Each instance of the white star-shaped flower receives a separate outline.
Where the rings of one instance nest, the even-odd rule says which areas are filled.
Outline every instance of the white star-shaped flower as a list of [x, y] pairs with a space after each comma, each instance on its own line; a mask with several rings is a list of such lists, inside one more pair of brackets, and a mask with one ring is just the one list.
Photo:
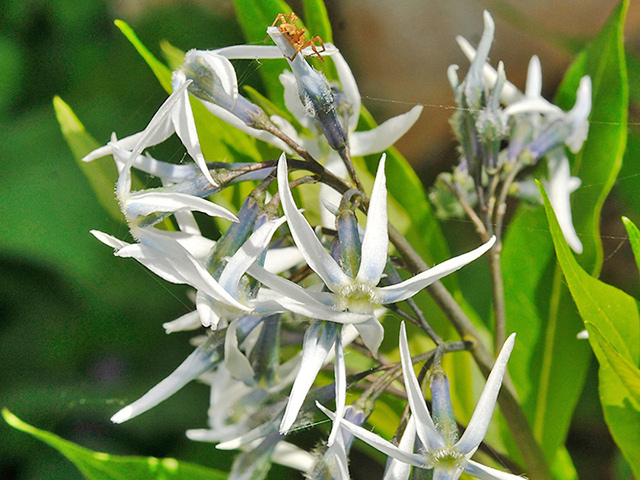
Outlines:
[[[340, 423], [342, 427], [370, 445], [400, 462], [417, 467], [433, 470], [433, 478], [439, 480], [457, 480], [463, 472], [482, 480], [515, 480], [521, 477], [479, 464], [471, 459], [486, 434], [492, 415], [510, 354], [514, 346], [515, 334], [511, 335], [506, 341], [487, 380], [477, 406], [465, 431], [460, 437], [453, 417], [448, 382], [443, 372], [432, 373], [431, 383], [433, 419], [421, 391], [411, 360], [404, 324], [402, 324], [400, 335], [400, 350], [405, 386], [412, 414], [412, 423], [408, 427], [410, 434], [414, 428], [425, 450], [414, 454], [413, 435], [408, 435], [401, 442], [399, 447], [366, 429], [344, 420]], [[407, 480], [409, 475], [409, 469], [399, 467], [396, 462], [386, 473], [385, 480]], [[333, 419], [334, 414], [318, 404], [319, 408]]]

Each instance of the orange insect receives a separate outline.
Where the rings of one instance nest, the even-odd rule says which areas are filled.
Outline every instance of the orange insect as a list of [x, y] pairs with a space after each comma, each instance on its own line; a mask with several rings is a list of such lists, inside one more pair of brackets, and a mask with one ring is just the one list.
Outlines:
[[[298, 18], [293, 12], [288, 15], [286, 14], [278, 14], [272, 26], [276, 26], [277, 22], [281, 22], [278, 26], [279, 31], [286, 37], [289, 42], [296, 50], [295, 54], [289, 60], [293, 60], [297, 54], [307, 47], [311, 47], [313, 54], [308, 56], [317, 56], [320, 60], [324, 62], [323, 57], [319, 54], [326, 51], [322, 40], [318, 35], [308, 40], [305, 38], [305, 29], [294, 26]], [[315, 45], [317, 41], [319, 45]]]

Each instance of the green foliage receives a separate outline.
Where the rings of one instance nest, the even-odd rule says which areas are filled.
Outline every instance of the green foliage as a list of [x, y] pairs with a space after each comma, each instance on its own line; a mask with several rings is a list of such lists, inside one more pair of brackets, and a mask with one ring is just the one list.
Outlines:
[[114, 220], [122, 221], [123, 217], [115, 197], [114, 188], [118, 176], [116, 168], [111, 157], [98, 159], [88, 163], [81, 160], [84, 156], [100, 146], [92, 136], [86, 132], [84, 126], [79, 120], [71, 109], [61, 98], [56, 96], [53, 101], [56, 117], [66, 140], [79, 167], [87, 178], [99, 202]]
[[319, 36], [326, 42], [333, 42], [332, 29], [328, 16], [327, 10], [323, 0], [303, 0], [303, 6], [305, 15], [305, 19], [308, 27], [313, 36]]
[[[564, 442], [575, 405], [582, 389], [589, 362], [590, 353], [583, 343], [571, 340], [582, 327], [580, 319], [570, 299], [554, 257], [552, 240], [547, 233], [544, 210], [526, 205], [519, 209], [509, 227], [503, 246], [503, 273], [507, 306], [508, 331], [518, 331], [518, 345], [510, 361], [509, 369], [530, 422], [549, 462], [553, 461], [558, 447]], [[590, 188], [580, 189], [573, 194], [573, 219], [585, 249], [579, 262], [594, 273], [599, 272], [602, 262], [602, 249], [599, 231], [599, 221], [602, 205], [619, 172], [625, 147], [628, 92], [622, 40], [624, 23], [628, 2], [622, 2], [598, 36], [579, 57], [567, 73], [558, 93], [559, 105], [566, 110], [574, 104], [577, 86], [582, 76], [590, 74], [593, 84], [593, 104], [591, 119], [595, 120], [581, 152], [573, 159], [572, 174], [578, 176]]]
[[169, 94], [172, 90], [171, 81], [171, 70], [159, 61], [138, 38], [133, 30], [123, 20], [115, 20], [115, 24], [132, 44], [150, 67], [160, 82], [164, 90]]
[[[235, 11], [246, 40], [250, 44], [265, 44], [268, 38], [265, 28], [273, 23], [279, 13], [287, 14], [291, 13], [291, 8], [282, 0], [233, 0]], [[259, 72], [268, 97], [281, 108], [285, 107], [283, 98], [284, 90], [277, 77], [284, 69], [284, 60], [264, 61]], [[297, 24], [303, 28], [302, 20]]]
[[83, 474], [89, 480], [114, 480], [126, 478], [128, 480], [201, 480], [223, 480], [227, 478], [226, 474], [215, 470], [169, 458], [160, 459], [153, 457], [123, 457], [89, 450], [67, 441], [52, 433], [38, 429], [22, 421], [5, 408], [1, 413], [8, 424], [21, 431], [29, 434], [57, 450], [70, 460]]
[[577, 262], [563, 237], [553, 211], [543, 190], [545, 201], [545, 208], [557, 258], [570, 291], [589, 333], [589, 340], [600, 365], [599, 374], [599, 391], [605, 419], [614, 438], [637, 477], [640, 473], [640, 410], [638, 401], [640, 352], [640, 304], [633, 298], [625, 293], [590, 276]]
[[639, 271], [640, 273], [640, 231], [636, 225], [629, 219], [625, 217], [622, 217], [622, 220], [626, 229], [636, 262]]

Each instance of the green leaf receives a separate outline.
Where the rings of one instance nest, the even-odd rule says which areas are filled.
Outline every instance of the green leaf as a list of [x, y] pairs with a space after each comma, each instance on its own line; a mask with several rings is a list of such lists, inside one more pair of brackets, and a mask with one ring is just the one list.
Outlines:
[[[290, 14], [292, 11], [285, 1], [279, 0], [233, 0], [236, 15], [248, 44], [267, 44], [268, 37], [266, 31], [267, 27], [271, 26], [279, 13]], [[268, 97], [281, 108], [284, 108], [284, 89], [278, 77], [286, 67], [283, 60], [261, 62], [260, 72]], [[297, 24], [304, 28], [300, 22]]]
[[[515, 214], [504, 239], [502, 260], [507, 314], [507, 330], [518, 332], [518, 344], [510, 360], [509, 370], [526, 413], [548, 462], [552, 463], [558, 448], [564, 442], [572, 415], [586, 377], [590, 355], [587, 345], [573, 340], [583, 326], [565, 285], [553, 254], [553, 246], [543, 208], [523, 204]], [[589, 135], [580, 153], [573, 160], [573, 175], [581, 177], [583, 187], [572, 194], [572, 209], [575, 226], [585, 249], [578, 261], [595, 275], [602, 266], [602, 247], [599, 232], [599, 219], [603, 203], [619, 173], [625, 146], [628, 96], [627, 79], [622, 40], [628, 1], [624, 1], [616, 8], [607, 24], [569, 69], [557, 95], [557, 103], [566, 111], [574, 105], [577, 87], [582, 76], [590, 74], [593, 86], [593, 105]]]
[[625, 293], [590, 276], [577, 262], [564, 239], [554, 213], [543, 190], [545, 209], [557, 257], [571, 294], [586, 325], [590, 330], [589, 340], [600, 365], [599, 374], [599, 391], [605, 419], [613, 437], [637, 477], [640, 473], [640, 411], [636, 406], [634, 397], [620, 377], [624, 376], [629, 384], [634, 384], [633, 376], [629, 377], [629, 372], [640, 363], [640, 306], [636, 300]]
[[622, 217], [622, 220], [626, 229], [634, 255], [639, 272], [640, 272], [640, 231], [637, 227], [631, 220], [626, 217]]
[[72, 110], [60, 97], [56, 96], [53, 101], [56, 116], [62, 132], [70, 148], [78, 166], [87, 178], [99, 202], [112, 218], [122, 222], [123, 217], [114, 193], [114, 189], [118, 176], [116, 167], [110, 157], [98, 159], [91, 162], [84, 162], [80, 159], [100, 146], [97, 142], [86, 130]]
[[332, 30], [324, 0], [303, 0], [303, 4], [305, 20], [310, 32], [312, 32], [313, 36], [320, 36], [324, 42], [333, 43]]
[[637, 221], [640, 216], [640, 188], [638, 188], [637, 175], [640, 170], [640, 128], [637, 127], [629, 129], [627, 142], [627, 146], [619, 179], [616, 185], [616, 194], [621, 203], [621, 210], [629, 217]]
[[635, 408], [640, 411], [640, 370], [637, 366], [633, 364], [632, 360], [621, 354], [616, 350], [610, 342], [606, 339], [595, 325], [587, 322], [586, 325], [590, 337], [594, 337], [595, 342], [597, 342], [607, 360], [621, 381], [627, 389], [635, 401]]
[[172, 89], [171, 76], [171, 70], [165, 65], [157, 59], [139, 39], [135, 33], [128, 24], [121, 20], [115, 20], [114, 23], [131, 43], [153, 71], [154, 75], [158, 78], [162, 87], [167, 93], [171, 93]]
[[5, 408], [1, 411], [5, 421], [14, 428], [29, 434], [49, 445], [67, 457], [82, 473], [88, 480], [119, 480], [123, 479], [132, 480], [182, 480], [224, 480], [228, 475], [222, 472], [186, 462], [181, 462], [171, 458], [160, 459], [152, 457], [117, 456], [99, 452], [95, 452], [67, 441], [54, 434], [36, 428], [22, 421]]
[[629, 71], [630, 97], [633, 102], [640, 103], [640, 57], [633, 53], [629, 53], [627, 57]]

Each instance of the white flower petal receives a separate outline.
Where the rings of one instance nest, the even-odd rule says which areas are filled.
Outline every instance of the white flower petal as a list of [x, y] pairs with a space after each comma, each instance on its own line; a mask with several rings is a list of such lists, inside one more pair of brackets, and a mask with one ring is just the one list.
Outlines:
[[[189, 82], [185, 82], [169, 96], [154, 115], [145, 129], [141, 132], [132, 137], [137, 141], [133, 148], [126, 148], [126, 150], [131, 150], [131, 155], [125, 166], [120, 173], [116, 187], [116, 191], [119, 199], [126, 199], [131, 188], [131, 178], [130, 169], [133, 163], [137, 159], [144, 149], [162, 142], [168, 138], [175, 130], [172, 120], [172, 112], [184, 97]], [[132, 140], [123, 139], [117, 143], [122, 144], [127, 144], [132, 142]]]
[[[423, 456], [406, 452], [375, 434], [344, 419], [341, 423], [342, 428], [346, 429], [354, 435], [378, 450], [401, 461], [418, 467], [425, 468], [425, 465]], [[331, 419], [335, 418], [334, 414], [316, 401], [317, 407]]]
[[379, 164], [370, 200], [366, 227], [362, 244], [360, 266], [355, 280], [375, 287], [379, 282], [387, 262], [389, 237], [388, 236], [387, 197], [385, 170], [386, 154], [383, 154]]
[[506, 369], [508, 360], [514, 345], [515, 339], [515, 333], [507, 338], [488, 378], [472, 417], [465, 431], [455, 446], [457, 450], [465, 455], [471, 455], [478, 447], [486, 434], [493, 412], [498, 395]]
[[489, 241], [474, 250], [445, 261], [423, 272], [400, 283], [376, 289], [382, 304], [392, 303], [407, 299], [419, 291], [443, 277], [450, 274], [479, 257], [491, 248], [495, 241], [495, 237], [491, 237]]
[[372, 316], [370, 319], [364, 322], [354, 324], [363, 341], [374, 357], [377, 357], [378, 351], [379, 348], [384, 336], [384, 329], [378, 319]]
[[371, 130], [355, 132], [351, 133], [349, 137], [351, 156], [362, 156], [381, 152], [392, 146], [398, 140], [412, 127], [419, 117], [422, 111], [422, 106], [418, 105], [407, 112], [392, 118], [384, 122], [375, 128]]
[[322, 279], [332, 291], [340, 284], [346, 284], [351, 280], [343, 271], [321, 243], [313, 230], [296, 206], [289, 187], [286, 158], [282, 153], [278, 165], [278, 187], [282, 205], [292, 235], [297, 246], [309, 265]]
[[368, 321], [372, 316], [368, 314], [353, 313], [348, 311], [335, 310], [333, 307], [322, 305], [320, 306], [297, 302], [278, 293], [278, 297], [273, 301], [282, 307], [281, 311], [287, 311], [308, 317], [315, 320], [324, 320], [330, 322], [344, 324], [359, 324]]
[[117, 412], [111, 419], [114, 423], [122, 423], [149, 410], [171, 396], [191, 381], [209, 369], [213, 367], [212, 358], [207, 348], [198, 348], [191, 354], [187, 358], [179, 367], [166, 378], [135, 402]]
[[336, 339], [336, 326], [327, 322], [315, 322], [305, 333], [303, 344], [303, 352], [299, 370], [293, 385], [280, 427], [280, 433], [283, 434], [287, 432], [295, 422], [300, 409], [319, 371], [322, 367], [330, 349]]
[[550, 157], [550, 171], [551, 177], [549, 181], [543, 183], [548, 194], [549, 200], [554, 211], [563, 234], [568, 244], [576, 253], [581, 254], [584, 249], [573, 225], [570, 198], [571, 193], [579, 184], [579, 180], [575, 177], [571, 177], [569, 159], [562, 153], [560, 158], [555, 158]]
[[179, 317], [172, 321], [164, 323], [162, 326], [167, 334], [173, 333], [179, 331], [189, 331], [197, 329], [202, 326], [199, 314], [197, 310], [193, 311]]
[[199, 141], [194, 118], [189, 99], [189, 93], [185, 89], [181, 94], [181, 101], [177, 103], [172, 112], [172, 119], [176, 133], [186, 148], [189, 154], [198, 166], [208, 181], [214, 186], [218, 184], [212, 177], [202, 153]]
[[268, 249], [263, 267], [268, 271], [275, 274], [286, 271], [304, 262], [304, 258], [297, 247], [293, 246], [288, 247]]
[[279, 75], [279, 79], [284, 88], [284, 100], [286, 108], [289, 110], [302, 126], [313, 131], [317, 130], [314, 120], [311, 116], [308, 115], [305, 107], [301, 102], [295, 77], [292, 72], [286, 71]]
[[[390, 456], [385, 470], [383, 480], [408, 480], [411, 472], [411, 465]], [[408, 421], [398, 446], [400, 450], [404, 451], [408, 453], [413, 453], [415, 441], [416, 431], [414, 418], [412, 415]]]
[[[187, 51], [184, 60], [183, 69], [190, 70], [191, 65], [196, 64], [200, 68], [206, 68], [210, 73], [213, 83], [213, 91], [209, 93], [217, 97], [226, 95], [234, 105], [238, 95], [238, 84], [235, 70], [229, 59], [221, 55], [214, 50], [194, 50]], [[222, 91], [219, 90], [222, 86]]]
[[427, 450], [428, 451], [435, 451], [445, 447], [445, 441], [438, 432], [432, 420], [412, 365], [404, 323], [403, 321], [401, 324], [399, 340], [399, 346], [404, 377], [404, 382], [412, 414], [413, 414], [418, 436]]
[[[329, 305], [323, 301], [329, 298], [327, 293], [315, 292], [310, 291], [287, 279], [269, 272], [264, 268], [257, 264], [253, 264], [246, 270], [250, 275], [274, 291], [297, 302], [318, 307], [329, 307]], [[278, 298], [272, 296], [269, 298]]]
[[199, 211], [211, 216], [215, 216], [236, 222], [238, 221], [237, 217], [232, 213], [226, 209], [208, 200], [181, 193], [171, 193], [151, 192], [147, 191], [143, 193], [134, 193], [126, 199], [126, 205], [127, 215], [131, 215], [131, 218], [148, 215], [152, 213], [159, 212], [194, 211]]
[[188, 279], [172, 264], [168, 262], [165, 256], [156, 250], [148, 246], [140, 244], [129, 244], [116, 252], [116, 255], [123, 258], [133, 258], [143, 265], [155, 274], [169, 282], [177, 284], [189, 284]]
[[[509, 105], [523, 99], [523, 95], [514, 84], [506, 80], [501, 95], [502, 104]], [[476, 55], [476, 49], [463, 37], [457, 35], [456, 41], [467, 58], [472, 62]], [[496, 71], [492, 66], [487, 63], [484, 64], [483, 73], [488, 84], [495, 85], [498, 76]]]
[[542, 87], [542, 78], [541, 65], [538, 57], [535, 54], [531, 59], [529, 63], [526, 84], [525, 92], [525, 96], [530, 98], [537, 97], [541, 97]]
[[355, 131], [360, 116], [361, 104], [361, 96], [356, 81], [350, 68], [342, 55], [338, 51], [332, 58], [338, 74], [344, 97], [351, 107], [352, 113], [349, 118], [348, 130], [351, 132]]
[[537, 113], [551, 115], [559, 115], [563, 113], [560, 108], [541, 97], [528, 98], [528, 97], [510, 105], [504, 109], [503, 114], [507, 117], [519, 114], [533, 113]]
[[209, 112], [232, 126], [253, 137], [268, 143], [285, 152], [292, 153], [291, 148], [284, 142], [265, 130], [260, 130], [250, 127], [236, 116], [236, 115], [221, 107], [212, 103], [200, 99], [201, 102]]
[[191, 211], [178, 211], [174, 212], [174, 216], [178, 225], [179, 230], [185, 233], [189, 234], [193, 236], [202, 236], [198, 225]]
[[234, 255], [230, 258], [219, 279], [220, 285], [233, 295], [237, 297], [238, 285], [240, 280], [247, 270], [262, 254], [268, 245], [277, 228], [287, 220], [283, 217], [276, 220], [268, 221], [257, 229]]
[[216, 449], [223, 450], [230, 450], [237, 449], [242, 446], [253, 441], [264, 437], [277, 429], [277, 425], [273, 425], [273, 420], [259, 426], [248, 432], [244, 433], [233, 439], [228, 440], [216, 445]]
[[280, 441], [276, 446], [274, 451], [271, 457], [271, 461], [303, 472], [307, 472], [311, 470], [316, 461], [316, 457], [312, 454], [291, 443]]
[[213, 329], [213, 330], [217, 329], [220, 319], [219, 315], [215, 312], [215, 300], [205, 293], [201, 291], [197, 291], [196, 298], [196, 310], [199, 316], [202, 326]]
[[332, 428], [327, 443], [329, 447], [333, 444], [340, 430], [340, 424], [343, 419], [345, 413], [346, 395], [347, 382], [346, 377], [346, 369], [343, 349], [341, 341], [340, 329], [338, 329], [335, 342], [334, 379], [335, 377], [335, 398], [336, 410]]
[[[158, 160], [145, 153], [144, 155], [138, 155], [136, 159], [132, 159], [132, 167], [160, 178], [166, 182], [176, 183], [181, 181], [188, 177], [194, 176], [199, 170], [197, 166], [193, 164], [174, 164]], [[104, 155], [113, 154], [113, 145], [117, 146], [121, 150], [130, 153], [123, 144], [123, 140], [112, 142], [106, 146], [102, 147], [105, 151]], [[114, 158], [117, 162], [119, 160], [114, 153]], [[99, 149], [94, 152], [98, 152]]]
[[141, 243], [145, 244], [161, 253], [165, 260], [166, 264], [172, 267], [181, 274], [183, 278], [188, 279], [188, 283], [198, 290], [201, 290], [216, 299], [225, 303], [229, 306], [243, 312], [250, 312], [249, 308], [242, 304], [225, 290], [220, 285], [211, 275], [206, 268], [202, 265], [185, 249], [176, 241], [168, 236], [164, 235], [160, 231], [153, 229], [141, 229], [132, 229], [132, 234], [138, 236]]
[[490, 467], [482, 465], [469, 459], [465, 464], [464, 471], [470, 475], [480, 480], [524, 480], [525, 477], [520, 476], [505, 472], [500, 471]]
[[251, 365], [248, 359], [240, 350], [236, 333], [238, 325], [238, 320], [233, 320], [229, 325], [225, 334], [224, 355], [224, 362], [227, 369], [232, 376], [240, 380], [247, 385], [255, 385], [255, 374]]
[[120, 240], [110, 235], [100, 231], [96, 230], [90, 230], [90, 233], [100, 241], [106, 245], [111, 247], [117, 250], [119, 250], [131, 244]]
[[[271, 45], [238, 45], [221, 48], [213, 51], [217, 54], [221, 55], [229, 59], [283, 59], [283, 55], [281, 51], [277, 46]], [[324, 55], [334, 55], [338, 50], [336, 47], [329, 43], [324, 43], [326, 51], [321, 54]], [[307, 48], [302, 51], [303, 55], [308, 55], [312, 53], [311, 49]]]

